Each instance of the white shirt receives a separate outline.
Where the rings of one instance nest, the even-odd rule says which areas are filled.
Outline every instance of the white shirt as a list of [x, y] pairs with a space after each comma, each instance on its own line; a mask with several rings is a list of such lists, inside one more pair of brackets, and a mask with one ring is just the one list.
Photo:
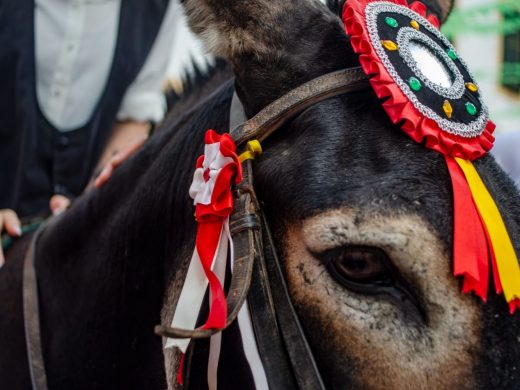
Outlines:
[[[116, 44], [121, 0], [36, 0], [35, 17], [35, 28], [37, 96], [40, 109], [51, 124], [61, 131], [69, 131], [85, 125], [91, 117], [102, 94], [108, 79]], [[137, 77], [127, 90], [117, 116], [117, 120], [159, 121], [163, 118], [165, 111], [165, 102], [162, 89], [181, 13], [179, 4], [172, 0], [169, 5], [160, 30], [149, 55]]]

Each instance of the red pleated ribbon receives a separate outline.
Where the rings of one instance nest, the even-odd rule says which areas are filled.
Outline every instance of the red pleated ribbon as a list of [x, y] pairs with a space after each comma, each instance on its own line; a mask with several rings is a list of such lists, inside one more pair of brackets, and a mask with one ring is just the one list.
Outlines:
[[454, 226], [453, 251], [454, 267], [454, 276], [463, 276], [463, 292], [467, 293], [472, 291], [486, 302], [487, 298], [489, 277], [489, 255], [487, 233], [473, 200], [471, 192], [463, 172], [454, 159], [450, 157], [445, 157], [450, 174], [453, 188]]
[[[500, 257], [501, 265], [497, 264], [496, 250], [503, 251], [504, 248], [494, 247], [493, 240], [500, 242], [496, 237], [501, 224], [504, 231], [497, 237], [505, 239], [506, 246], [511, 245], [501, 217], [496, 217], [498, 210], [493, 201], [492, 205], [496, 208], [493, 223], [489, 223], [489, 203], [486, 210], [486, 203], [478, 198], [475, 192], [479, 189], [472, 190], [461, 164], [471, 165], [471, 163], [465, 160], [458, 161], [454, 158], [445, 156], [453, 187], [454, 211], [454, 239], [453, 248], [454, 276], [463, 276], [463, 293], [473, 292], [485, 301], [487, 300], [489, 280], [489, 269], [491, 264], [496, 294], [505, 293], [512, 314], [520, 307], [520, 302], [518, 290], [520, 281], [517, 276], [519, 272], [518, 264], [513, 247], [510, 248], [509, 255]], [[504, 292], [502, 279], [508, 281], [508, 291]], [[479, 208], [488, 214], [482, 215]], [[493, 229], [493, 238], [488, 229]], [[488, 192], [480, 188], [480, 192]], [[470, 175], [469, 180], [475, 180]]]
[[202, 327], [208, 329], [221, 329], [225, 327], [227, 314], [227, 304], [225, 294], [222, 286], [218, 278], [212, 270], [212, 265], [222, 232], [223, 228], [223, 221], [210, 221], [212, 222], [199, 223], [196, 240], [196, 246], [199, 257], [209, 284], [210, 294], [210, 306], [208, 317]]
[[177, 380], [178, 384], [183, 385], [184, 381], [184, 371], [185, 357], [185, 353], [182, 353], [181, 356], [178, 370], [177, 375]]

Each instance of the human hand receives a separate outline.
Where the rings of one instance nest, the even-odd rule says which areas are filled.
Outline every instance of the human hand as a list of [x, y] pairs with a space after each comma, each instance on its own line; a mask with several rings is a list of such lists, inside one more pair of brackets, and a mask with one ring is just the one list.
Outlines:
[[5, 264], [5, 259], [1, 243], [1, 233], [5, 230], [12, 237], [20, 237], [22, 234], [21, 228], [21, 224], [16, 212], [10, 209], [0, 209], [0, 268]]
[[70, 199], [62, 195], [55, 195], [53, 196], [52, 196], [49, 203], [49, 207], [53, 215], [58, 215], [65, 211], [70, 205], [71, 202]]
[[118, 152], [113, 156], [111, 158], [100, 173], [95, 180], [94, 184], [96, 188], [101, 188], [110, 178], [115, 169], [121, 165], [125, 161], [133, 154], [143, 145], [146, 140], [146, 138], [136, 140], [127, 147]]

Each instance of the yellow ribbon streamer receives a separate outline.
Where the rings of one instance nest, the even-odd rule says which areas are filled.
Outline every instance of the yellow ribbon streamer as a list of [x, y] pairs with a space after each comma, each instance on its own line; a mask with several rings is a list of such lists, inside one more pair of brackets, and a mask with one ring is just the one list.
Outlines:
[[505, 298], [508, 303], [516, 299], [520, 299], [520, 268], [515, 250], [512, 244], [506, 227], [497, 206], [471, 161], [459, 158], [454, 158], [463, 171], [470, 188], [475, 203], [484, 222], [490, 238], [495, 256], [497, 267]]
[[253, 159], [257, 156], [261, 155], [263, 151], [260, 142], [257, 140], [252, 140], [247, 143], [247, 150], [240, 155], [239, 158], [240, 162], [244, 162], [244, 161]]

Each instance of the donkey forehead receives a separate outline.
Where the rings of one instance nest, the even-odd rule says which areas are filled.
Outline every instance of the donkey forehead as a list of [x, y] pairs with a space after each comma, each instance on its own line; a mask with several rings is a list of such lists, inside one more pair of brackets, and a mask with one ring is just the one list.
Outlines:
[[265, 153], [258, 165], [258, 179], [263, 197], [267, 203], [275, 204], [284, 214], [283, 219], [302, 219], [320, 212], [345, 206], [363, 210], [388, 214], [412, 212], [421, 216], [433, 226], [443, 241], [450, 242], [451, 220], [445, 216], [451, 216], [451, 188], [448, 174], [441, 155], [417, 144], [389, 121], [380, 106], [380, 102], [368, 91], [330, 99], [314, 106], [302, 113], [287, 128], [283, 129], [265, 144]]

